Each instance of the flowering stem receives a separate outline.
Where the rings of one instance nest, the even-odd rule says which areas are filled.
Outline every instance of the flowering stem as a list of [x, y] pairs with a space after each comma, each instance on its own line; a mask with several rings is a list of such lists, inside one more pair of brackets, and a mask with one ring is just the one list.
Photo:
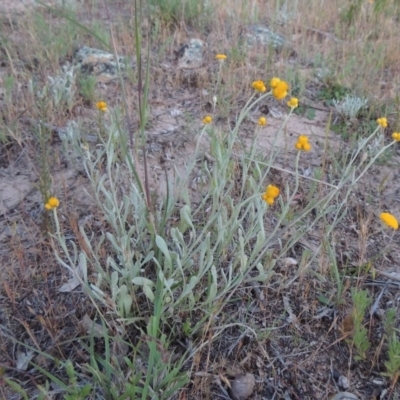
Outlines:
[[58, 237], [60, 236], [60, 226], [57, 213], [57, 209], [55, 208], [51, 211], [53, 211], [53, 215], [56, 227], [56, 232], [55, 232]]
[[246, 103], [241, 112], [239, 116], [236, 124], [234, 130], [234, 135], [235, 137], [241, 124], [246, 116], [249, 112], [255, 105], [266, 97], [271, 94], [271, 92], [265, 93], [265, 94], [261, 96], [253, 102], [252, 102], [257, 93], [255, 91]]
[[371, 166], [381, 154], [393, 145], [397, 141], [392, 141], [392, 142], [384, 147], [373, 157], [360, 174], [353, 182], [353, 184], [356, 184], [363, 176], [368, 170]]
[[[258, 161], [259, 164], [265, 165], [273, 169], [293, 175], [297, 175], [301, 178], [316, 182], [336, 189], [340, 188], [336, 185], [331, 184], [314, 178], [308, 177], [304, 175], [298, 174], [295, 170], [294, 172], [286, 169], [271, 165], [267, 163], [261, 162], [263, 161]], [[252, 158], [245, 156], [241, 156], [243, 157], [249, 160], [255, 161], [251, 159]], [[239, 157], [239, 154], [235, 153], [231, 154]]]
[[217, 93], [217, 91], [220, 85], [221, 81], [221, 74], [223, 63], [224, 62], [219, 62], [220, 65], [219, 66], [217, 77], [217, 82], [214, 92], [215, 96]]

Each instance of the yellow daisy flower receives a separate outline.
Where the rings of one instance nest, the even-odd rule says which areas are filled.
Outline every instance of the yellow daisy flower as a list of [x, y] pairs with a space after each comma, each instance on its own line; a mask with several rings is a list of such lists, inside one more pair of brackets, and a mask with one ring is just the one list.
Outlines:
[[293, 109], [298, 107], [299, 100], [297, 98], [293, 97], [287, 102], [288, 107], [293, 108]]
[[280, 189], [277, 187], [273, 185], [268, 185], [266, 189], [266, 191], [267, 195], [274, 198], [278, 197], [280, 193]]
[[385, 128], [388, 126], [387, 119], [384, 117], [380, 118], [378, 118], [376, 122], [382, 127]]
[[262, 199], [269, 205], [273, 205], [273, 204], [275, 200], [273, 197], [266, 196], [265, 193], [262, 195]]
[[267, 204], [272, 205], [277, 197], [278, 197], [280, 192], [279, 188], [273, 185], [268, 185], [266, 188], [265, 192], [262, 194], [262, 198]]
[[264, 117], [260, 117], [258, 120], [258, 125], [263, 126], [265, 126], [267, 122], [267, 119]]
[[96, 103], [96, 108], [101, 111], [104, 112], [106, 112], [108, 110], [107, 105], [108, 104], [104, 101], [100, 101]]
[[255, 90], [263, 93], [266, 92], [266, 87], [263, 81], [259, 80], [252, 82], [252, 88], [255, 89]]
[[279, 80], [273, 89], [273, 96], [278, 100], [283, 100], [288, 94], [289, 85], [284, 81]]
[[398, 222], [397, 220], [392, 214], [388, 213], [381, 213], [380, 216], [380, 218], [382, 221], [384, 223], [389, 227], [395, 230], [399, 229], [398, 228]]
[[393, 140], [398, 141], [400, 141], [400, 132], [394, 132], [392, 135]]
[[218, 60], [222, 60], [222, 61], [226, 59], [228, 57], [224, 54], [218, 54], [214, 57]]
[[50, 197], [45, 205], [46, 210], [51, 210], [58, 207], [59, 205], [59, 200], [55, 197]]
[[276, 77], [275, 77], [271, 79], [270, 84], [271, 88], [274, 89], [277, 85], [279, 81], [280, 83], [280, 79]]
[[212, 121], [212, 117], [209, 115], [208, 115], [204, 117], [202, 121], [204, 124], [210, 124]]
[[300, 151], [306, 151], [306, 152], [310, 151], [312, 147], [310, 143], [308, 141], [308, 137], [305, 135], [300, 135], [295, 145], [295, 148]]

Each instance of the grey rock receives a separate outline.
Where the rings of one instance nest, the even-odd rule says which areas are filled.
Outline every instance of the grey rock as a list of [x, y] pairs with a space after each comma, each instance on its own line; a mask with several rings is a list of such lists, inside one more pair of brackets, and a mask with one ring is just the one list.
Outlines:
[[358, 400], [358, 397], [351, 393], [347, 392], [340, 392], [336, 394], [330, 399], [333, 400]]
[[187, 68], [189, 69], [198, 68], [202, 65], [203, 61], [203, 51], [205, 46], [206, 46], [205, 42], [200, 39], [192, 38], [187, 44], [183, 45], [177, 53], [178, 65], [179, 68]]
[[248, 399], [253, 392], [255, 384], [255, 378], [253, 374], [249, 373], [246, 374], [242, 374], [236, 377], [231, 384], [231, 389], [230, 389], [232, 400], [244, 400]]
[[118, 56], [118, 61], [113, 54], [98, 49], [82, 46], [75, 54], [74, 60], [77, 66], [83, 74], [87, 74], [95, 76], [98, 82], [107, 83], [118, 77], [118, 63], [120, 69], [124, 71], [125, 65], [125, 60], [123, 56]]
[[275, 33], [265, 26], [259, 25], [251, 25], [246, 28], [245, 36], [246, 44], [251, 47], [256, 45], [271, 46], [275, 49], [281, 49], [283, 46], [288, 44], [288, 41], [282, 36], [276, 33]]
[[346, 376], [341, 375], [338, 380], [338, 384], [342, 389], [346, 390], [348, 389], [350, 385], [349, 386], [349, 381]]

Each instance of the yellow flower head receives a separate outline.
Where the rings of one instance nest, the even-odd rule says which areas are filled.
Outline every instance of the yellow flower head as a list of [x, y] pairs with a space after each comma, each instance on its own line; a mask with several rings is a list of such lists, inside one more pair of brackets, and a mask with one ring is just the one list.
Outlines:
[[101, 111], [104, 112], [108, 111], [107, 110], [107, 103], [104, 101], [100, 101], [96, 103], [96, 108]]
[[258, 120], [258, 125], [263, 126], [265, 126], [267, 122], [267, 119], [264, 117], [260, 117]]
[[303, 145], [307, 143], [308, 143], [308, 137], [305, 135], [300, 135], [298, 138], [298, 144], [299, 142], [302, 146]]
[[274, 89], [277, 85], [279, 81], [280, 83], [280, 79], [276, 77], [275, 77], [271, 79], [270, 84], [271, 88]]
[[389, 227], [395, 230], [399, 229], [398, 228], [398, 222], [397, 220], [392, 214], [388, 213], [381, 213], [380, 216], [380, 218], [382, 221], [384, 223]]
[[59, 200], [55, 197], [50, 197], [45, 205], [46, 210], [51, 210], [58, 207], [59, 205]]
[[228, 57], [224, 54], [218, 54], [214, 57], [218, 60], [221, 60], [222, 61], [226, 59]]
[[388, 126], [387, 119], [383, 117], [382, 118], [378, 118], [376, 122], [382, 127], [385, 128]]
[[292, 97], [287, 103], [288, 107], [293, 108], [293, 109], [298, 107], [298, 103], [299, 103], [298, 99], [294, 97]]
[[301, 143], [297, 142], [296, 141], [295, 148], [300, 151], [301, 149], [302, 151], [303, 145]]
[[204, 117], [202, 121], [204, 124], [210, 124], [212, 121], [212, 117], [208, 115]]
[[280, 192], [279, 188], [273, 185], [268, 185], [266, 188], [265, 192], [262, 194], [262, 198], [267, 204], [272, 205], [277, 197], [278, 197]]
[[266, 87], [263, 81], [259, 80], [252, 82], [252, 88], [255, 89], [255, 90], [263, 93], [266, 92]]
[[279, 188], [273, 185], [268, 185], [265, 192], [267, 195], [267, 196], [275, 198], [279, 196], [280, 192]]
[[308, 141], [308, 137], [304, 135], [300, 135], [295, 145], [295, 148], [300, 151], [310, 151], [312, 147], [310, 143]]
[[312, 147], [310, 143], [305, 143], [304, 145], [303, 143], [303, 148], [301, 149], [307, 152], [310, 151]]
[[289, 88], [288, 84], [284, 81], [279, 80], [273, 89], [273, 95], [277, 100], [281, 100], [285, 98], [288, 94], [288, 90]]
[[273, 197], [266, 196], [265, 192], [262, 196], [262, 199], [269, 205], [273, 205], [273, 204], [275, 200]]
[[398, 141], [400, 141], [400, 132], [394, 132], [392, 135], [393, 140]]

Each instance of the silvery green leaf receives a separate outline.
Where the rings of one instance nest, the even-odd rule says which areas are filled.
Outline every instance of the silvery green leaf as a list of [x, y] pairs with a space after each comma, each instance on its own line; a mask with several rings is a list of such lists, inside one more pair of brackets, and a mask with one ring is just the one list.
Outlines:
[[121, 298], [125, 296], [126, 294], [127, 296], [128, 290], [128, 289], [126, 285], [121, 285], [119, 289], [118, 294]]
[[104, 304], [106, 304], [105, 298], [106, 296], [104, 292], [100, 289], [94, 285], [90, 283], [91, 295], [99, 300]]
[[248, 258], [243, 252], [240, 257], [241, 266], [240, 267], [240, 272], [243, 273], [245, 272], [247, 268], [247, 264]]
[[215, 298], [217, 293], [217, 287], [216, 283], [213, 282], [210, 286], [209, 288], [209, 292], [207, 300], [208, 302], [212, 302]]
[[144, 260], [143, 260], [141, 264], [144, 265], [148, 263], [154, 256], [154, 252], [151, 250], [146, 256]]
[[260, 274], [264, 274], [265, 272], [264, 266], [260, 263], [257, 263], [256, 267], [258, 271]]
[[108, 257], [107, 260], [107, 264], [114, 270], [120, 273], [121, 274], [123, 274], [123, 272], [120, 267], [115, 261], [112, 257]]
[[114, 298], [118, 290], [118, 276], [119, 276], [117, 271], [113, 271], [111, 275], [111, 285], [112, 297]]
[[172, 267], [172, 260], [166, 243], [162, 237], [158, 235], [156, 237], [156, 241], [157, 247], [161, 250], [164, 255], [165, 259], [164, 261], [168, 269], [171, 269]]
[[255, 245], [253, 246], [252, 253], [250, 259], [251, 260], [253, 260], [253, 257], [255, 257], [265, 245], [265, 232], [263, 231], [259, 231], [257, 235], [257, 237]]
[[243, 279], [243, 282], [247, 283], [250, 282], [266, 282], [268, 278], [268, 274], [267, 274], [264, 273], [254, 277], [247, 275], [247, 277]]
[[194, 227], [192, 222], [191, 211], [190, 206], [186, 204], [181, 208], [180, 213], [180, 218], [181, 222], [179, 227], [181, 232], [184, 233], [187, 229], [189, 227], [194, 230]]
[[127, 285], [123, 285], [119, 288], [118, 295], [118, 309], [121, 314], [123, 317], [126, 315], [124, 311], [125, 309], [125, 297], [129, 296], [128, 294], [128, 290], [126, 286]]
[[217, 292], [217, 283], [218, 281], [216, 269], [215, 265], [214, 264], [211, 268], [211, 273], [213, 281], [210, 286], [209, 289], [209, 293], [207, 301], [210, 302], [214, 300], [216, 296]]
[[180, 274], [183, 274], [182, 264], [181, 260], [179, 256], [177, 256], [175, 262], [176, 262], [177, 270], [178, 270], [182, 273]]
[[147, 298], [152, 302], [154, 302], [154, 298], [155, 298], [154, 294], [150, 286], [146, 285], [143, 285], [143, 291]]
[[171, 288], [171, 287], [175, 282], [174, 278], [166, 279], [164, 274], [162, 270], [160, 269], [158, 273], [158, 276], [162, 283], [163, 283], [164, 289], [163, 293], [169, 292], [169, 293], [172, 299], [173, 295], [172, 291]]
[[224, 270], [222, 268], [220, 272], [222, 276], [222, 277], [223, 282], [224, 280], [225, 286], [229, 285], [229, 281], [226, 275]]
[[132, 297], [128, 294], [124, 296], [122, 300], [123, 308], [123, 316], [125, 317], [130, 314], [128, 313], [130, 312], [133, 301]]
[[121, 247], [120, 247], [116, 241], [114, 236], [111, 233], [107, 232], [106, 231], [106, 236], [109, 241], [110, 241], [114, 248], [118, 253], [122, 253], [123, 251]]
[[194, 293], [190, 293], [187, 298], [189, 303], [189, 307], [192, 308], [195, 306], [196, 302], [196, 300], [193, 294]]
[[199, 281], [198, 277], [196, 276], [192, 276], [190, 279], [189, 283], [186, 286], [182, 292], [180, 296], [180, 299], [184, 298], [186, 296], [191, 293], [192, 293], [193, 289], [197, 284]]
[[217, 282], [218, 278], [217, 277], [217, 273], [215, 265], [212, 265], [211, 268], [211, 274], [214, 282]]
[[169, 279], [164, 281], [164, 286], [170, 293], [171, 291], [171, 287], [175, 282], [175, 280], [171, 278]]
[[145, 285], [150, 286], [154, 286], [154, 283], [150, 280], [146, 278], [142, 277], [136, 277], [132, 279], [132, 283], [136, 285], [143, 286]]
[[181, 244], [185, 244], [184, 238], [181, 230], [176, 228], [172, 228], [171, 231], [171, 235], [173, 239], [177, 242]]
[[97, 277], [96, 282], [94, 286], [99, 288], [100, 286], [101, 288], [103, 278], [103, 274], [101, 272], [97, 274]]

